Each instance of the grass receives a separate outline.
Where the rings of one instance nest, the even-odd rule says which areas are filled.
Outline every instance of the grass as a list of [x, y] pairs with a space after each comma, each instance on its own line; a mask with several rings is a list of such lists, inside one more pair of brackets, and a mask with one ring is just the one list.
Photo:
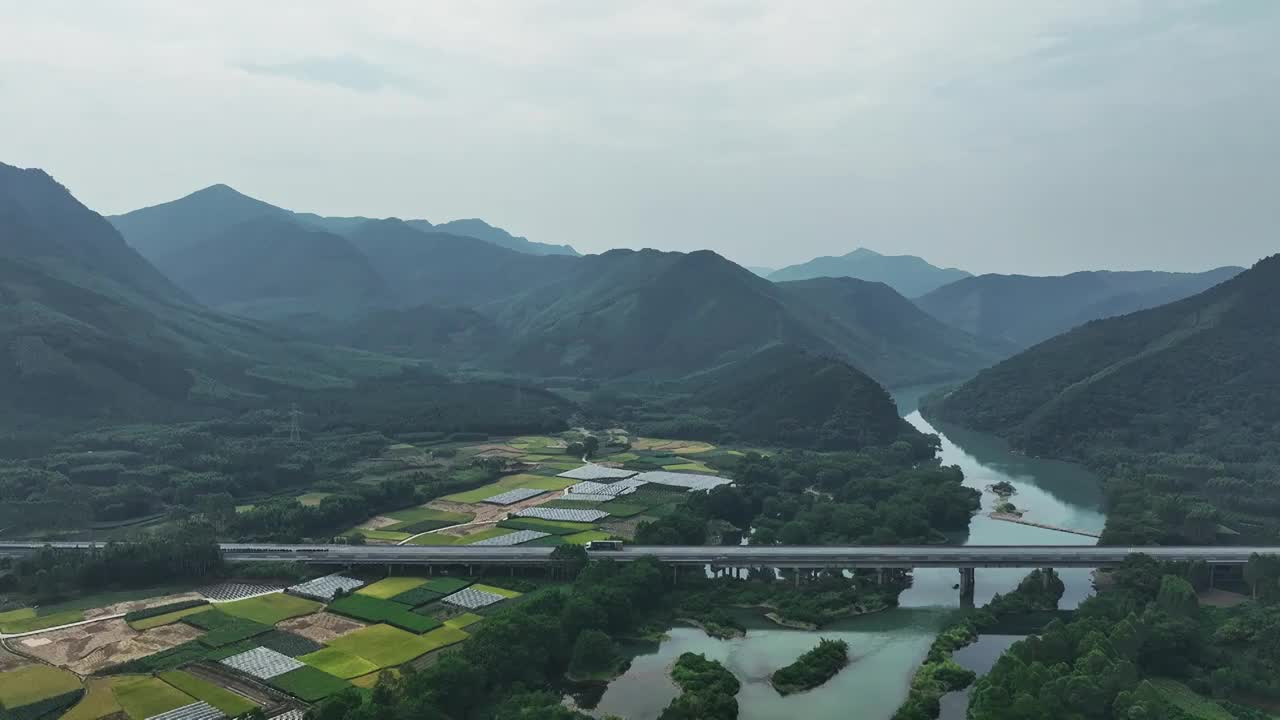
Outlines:
[[183, 671], [175, 670], [158, 674], [160, 679], [197, 700], [206, 702], [217, 708], [230, 717], [237, 717], [256, 709], [258, 705], [244, 697]]
[[397, 542], [405, 540], [412, 536], [408, 533], [385, 530], [361, 529], [352, 529], [346, 534], [351, 535], [359, 535], [371, 540], [379, 540], [391, 542]]
[[121, 708], [133, 720], [142, 720], [195, 702], [194, 698], [161, 680], [150, 676], [121, 678], [113, 685], [114, 695]]
[[369, 626], [330, 641], [330, 648], [366, 659], [381, 669], [401, 665], [417, 658], [426, 653], [443, 646], [438, 644], [440, 630], [452, 629], [442, 627], [425, 635], [418, 635], [384, 624]]
[[30, 665], [0, 674], [0, 706], [10, 711], [34, 703], [78, 690], [82, 687], [79, 678], [74, 674], [64, 670], [43, 665]]
[[[219, 626], [209, 631], [198, 639], [198, 642], [210, 648], [219, 648], [237, 643], [266, 633], [272, 630], [272, 626], [241, 618], [234, 618], [233, 622]], [[189, 616], [186, 620], [201, 617], [200, 613], [195, 616]]]
[[351, 686], [346, 681], [310, 666], [305, 666], [272, 678], [267, 683], [306, 702], [315, 702], [343, 691]]
[[484, 620], [483, 616], [472, 613], [463, 613], [463, 614], [450, 618], [443, 622], [446, 627], [462, 630], [469, 626]]
[[557, 521], [527, 517], [518, 517], [503, 522], [518, 524], [523, 529], [541, 530], [555, 534], [562, 534], [587, 531], [594, 528], [593, 523], [587, 523], [564, 521]]
[[86, 694], [79, 702], [58, 720], [102, 720], [123, 711], [116, 699], [113, 690], [114, 683], [124, 678], [89, 678], [86, 682]]
[[297, 496], [296, 500], [303, 505], [309, 507], [315, 507], [320, 505], [324, 498], [329, 497], [332, 493], [318, 492], [313, 492]]
[[320, 603], [281, 593], [277, 593], [218, 605], [220, 610], [227, 614], [267, 625], [273, 625], [284, 620], [314, 613], [323, 608]]
[[508, 599], [522, 596], [522, 593], [489, 585], [481, 584], [476, 584], [471, 587], [477, 590], [496, 594]]
[[200, 605], [127, 623], [131, 628], [137, 631], [142, 631], [174, 623], [185, 617], [212, 610], [210, 605]]
[[577, 482], [569, 479], [529, 474], [518, 474], [502, 478], [494, 483], [469, 491], [446, 496], [441, 499], [456, 502], [473, 504], [498, 494], [517, 488], [527, 488], [544, 490], [548, 491], [565, 489]]
[[376, 672], [379, 668], [371, 662], [362, 657], [343, 652], [333, 648], [326, 648], [319, 651], [298, 657], [300, 661], [336, 677], [346, 680]]
[[1212, 700], [1196, 693], [1181, 682], [1165, 678], [1157, 678], [1150, 681], [1155, 688], [1159, 691], [1163, 699], [1184, 713], [1192, 720], [1233, 720], [1234, 716], [1229, 712]]
[[664, 467], [664, 470], [675, 472], [693, 472], [711, 474], [716, 474], [715, 470], [701, 463], [695, 462], [683, 463]]
[[443, 594], [420, 586], [390, 598], [391, 601], [411, 607], [419, 607], [443, 598]]
[[564, 540], [569, 544], [580, 545], [584, 545], [593, 541], [610, 539], [612, 536], [606, 532], [592, 530], [564, 536]]
[[329, 605], [330, 611], [365, 621], [377, 623], [382, 622], [416, 633], [423, 633], [438, 627], [442, 624], [435, 619], [412, 613], [405, 605], [387, 600], [361, 595], [351, 595], [335, 601]]
[[457, 544], [466, 545], [497, 537], [501, 537], [512, 533], [513, 531], [505, 528], [495, 527], [462, 537]]
[[422, 636], [422, 639], [428, 642], [431, 646], [429, 651], [434, 651], [463, 641], [470, 637], [468, 633], [460, 629], [448, 626], [443, 626]]
[[472, 581], [468, 579], [445, 577], [437, 577], [429, 580], [423, 586], [425, 589], [445, 595], [451, 594], [472, 585]]
[[385, 514], [386, 517], [405, 523], [414, 523], [422, 521], [443, 521], [458, 524], [468, 522], [475, 517], [471, 514], [446, 511], [428, 507], [424, 505], [394, 512]]
[[79, 610], [66, 610], [61, 612], [56, 612], [51, 614], [37, 615], [0, 623], [0, 631], [11, 634], [32, 632], [63, 625], [79, 622], [85, 619], [83, 611]]
[[12, 622], [27, 620], [37, 616], [36, 609], [27, 607], [3, 612], [0, 612], [0, 627]]
[[390, 599], [414, 589], [426, 583], [427, 579], [414, 577], [391, 577], [378, 581], [359, 590], [355, 593], [381, 599]]
[[430, 546], [458, 545], [461, 538], [457, 536], [438, 533], [431, 533], [416, 537], [409, 541], [409, 545]]

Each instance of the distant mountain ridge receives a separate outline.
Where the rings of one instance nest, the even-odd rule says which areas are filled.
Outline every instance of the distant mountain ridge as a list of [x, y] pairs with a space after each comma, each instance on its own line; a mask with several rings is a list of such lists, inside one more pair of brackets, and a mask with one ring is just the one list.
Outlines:
[[885, 283], [907, 298], [915, 298], [957, 280], [968, 277], [970, 273], [954, 268], [939, 268], [918, 257], [906, 255], [898, 256], [883, 255], [865, 248], [859, 248], [841, 257], [822, 256], [803, 263], [782, 268], [769, 274], [768, 278], [776, 282], [811, 279], [821, 277], [850, 277], [863, 280]]
[[[224, 184], [216, 184], [172, 201], [108, 217], [129, 243], [146, 257], [153, 260], [184, 249], [239, 223], [264, 216], [287, 216], [300, 223], [340, 235], [346, 235], [374, 218], [358, 217], [328, 217], [312, 213], [293, 212], [243, 194]], [[538, 255], [578, 255], [570, 246], [539, 243], [514, 235], [478, 219], [462, 219], [434, 225], [425, 219], [407, 221], [419, 229], [470, 237], [520, 252]]]
[[[1031, 451], [1060, 456], [1077, 456], [1083, 437], [1159, 448], [1177, 453], [1193, 438], [1232, 432], [1241, 423], [1261, 429], [1280, 421], [1280, 288], [1280, 255], [1264, 259], [1251, 269], [1200, 294], [1164, 306], [1089, 323], [1040, 344], [985, 371], [952, 393], [939, 405], [944, 419], [1011, 437]], [[1223, 438], [1224, 448], [1238, 444], [1239, 438]], [[1256, 414], [1266, 419], [1261, 426], [1249, 418]], [[1185, 425], [1177, 416], [1192, 418]]]
[[739, 360], [774, 346], [791, 345], [846, 360], [885, 385], [894, 386], [960, 377], [988, 365], [996, 356], [966, 334], [946, 328], [887, 287], [847, 278], [810, 284], [770, 283], [710, 251], [686, 253], [617, 250], [576, 260], [562, 278], [501, 301], [477, 307], [511, 333], [507, 364], [547, 374], [581, 374], [606, 377], [657, 375], [676, 376]]
[[1024, 349], [1090, 321], [1156, 307], [1194, 295], [1235, 276], [1244, 268], [1225, 267], [1199, 273], [1093, 271], [1046, 277], [989, 274], [959, 280], [916, 299], [917, 305], [946, 324], [977, 336], [1005, 342], [1018, 349]]
[[310, 344], [271, 328], [201, 308], [129, 247], [111, 224], [87, 208], [44, 172], [0, 165], [0, 414], [10, 429], [52, 421], [79, 423], [140, 418], [189, 417], [212, 409], [261, 402], [269, 393], [296, 387], [343, 387], [362, 376], [396, 372], [414, 362]]

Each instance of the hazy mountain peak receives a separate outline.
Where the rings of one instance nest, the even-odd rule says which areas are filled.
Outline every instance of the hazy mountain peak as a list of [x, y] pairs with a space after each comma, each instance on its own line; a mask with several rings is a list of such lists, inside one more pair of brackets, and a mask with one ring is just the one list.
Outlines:
[[883, 282], [907, 297], [917, 297], [949, 283], [970, 276], [967, 272], [953, 268], [939, 268], [916, 256], [906, 255], [885, 255], [864, 247], [860, 247], [842, 256], [821, 256], [804, 263], [787, 267], [770, 274], [769, 279], [775, 281], [803, 280], [818, 277], [851, 277], [864, 280]]

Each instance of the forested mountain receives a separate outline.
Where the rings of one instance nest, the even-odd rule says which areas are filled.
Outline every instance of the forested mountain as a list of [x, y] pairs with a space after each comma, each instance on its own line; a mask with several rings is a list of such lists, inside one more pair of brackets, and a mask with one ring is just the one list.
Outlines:
[[[941, 418], [1008, 437], [1019, 447], [1036, 454], [1082, 460], [1106, 468], [1123, 468], [1118, 478], [1138, 484], [1130, 530], [1140, 536], [1161, 532], [1186, 538], [1201, 533], [1212, 513], [1176, 504], [1164, 507], [1160, 517], [1149, 517], [1155, 494], [1191, 493], [1239, 515], [1232, 523], [1256, 530], [1275, 521], [1249, 517], [1256, 513], [1273, 518], [1280, 513], [1276, 469], [1280, 464], [1280, 258], [1274, 255], [1226, 282], [1195, 296], [1165, 306], [1087, 324], [1036, 346], [984, 372], [931, 407]], [[1113, 518], [1126, 499], [1113, 495], [1123, 486], [1112, 481]]]
[[348, 239], [365, 255], [405, 306], [436, 304], [473, 306], [508, 297], [567, 276], [578, 259], [560, 255], [533, 255], [521, 253], [463, 236], [421, 231], [398, 219], [368, 221], [351, 233]]
[[417, 370], [413, 361], [304, 342], [273, 328], [205, 309], [183, 294], [132, 249], [106, 220], [82, 205], [44, 172], [0, 165], [0, 416], [4, 421], [0, 441], [48, 426], [81, 426], [93, 423], [185, 419], [256, 407], [278, 408], [281, 402], [320, 403], [329, 422], [361, 422], [376, 397], [389, 405], [401, 403], [419, 408], [461, 408], [483, 395], [485, 403], [468, 411], [414, 421], [448, 428], [503, 421], [513, 428], [530, 417], [537, 427], [547, 422], [543, 407], [565, 409], [567, 404], [552, 396], [511, 385], [454, 383], [442, 376]]
[[776, 284], [784, 293], [804, 301], [816, 311], [830, 315], [856, 337], [856, 345], [867, 348], [864, 353], [850, 354], [854, 358], [878, 355], [879, 361], [865, 360], [870, 367], [877, 363], [893, 366], [904, 375], [924, 379], [944, 379], [978, 371], [1011, 353], [1013, 349], [1003, 343], [983, 340], [938, 321], [884, 283], [865, 281], [847, 277], [785, 282]]
[[821, 449], [857, 449], [890, 444], [899, 439], [915, 437], [918, 433], [902, 418], [887, 391], [868, 376], [842, 361], [805, 352], [792, 347], [776, 347], [734, 364], [691, 379], [689, 384], [698, 388], [687, 400], [688, 407], [710, 409], [712, 418], [719, 418], [730, 432], [747, 442], [783, 442]]
[[911, 298], [920, 296], [944, 285], [971, 276], [967, 272], [952, 268], [939, 268], [916, 256], [887, 256], [865, 248], [860, 248], [841, 257], [824, 256], [799, 264], [786, 267], [771, 273], [768, 278], [774, 281], [802, 280], [823, 277], [850, 277], [869, 281], [885, 283], [904, 296]]
[[[364, 217], [329, 217], [311, 213], [293, 212], [247, 196], [224, 184], [216, 184], [176, 200], [108, 218], [130, 244], [151, 261], [159, 263], [170, 254], [179, 252], [245, 221], [265, 217], [290, 218], [304, 225], [340, 235], [351, 234], [372, 219]], [[524, 253], [538, 255], [578, 255], [571, 247], [533, 242], [476, 219], [457, 220], [435, 226], [425, 219], [406, 221], [418, 230], [439, 232], [478, 239], [487, 243]]]
[[1243, 268], [1224, 267], [1202, 273], [1140, 272], [1079, 272], [1064, 276], [1041, 277], [991, 274], [963, 279], [940, 288], [917, 299], [916, 304], [943, 322], [977, 336], [1003, 341], [1021, 350], [1092, 320], [1121, 315], [1166, 304], [1201, 292], [1238, 274]]
[[302, 225], [283, 215], [265, 215], [231, 226], [179, 252], [164, 254], [156, 260], [157, 267], [198, 301], [217, 310], [252, 318], [280, 320], [312, 315], [343, 318], [373, 309], [397, 305], [396, 297], [364, 254], [343, 237]]
[[560, 280], [478, 309], [494, 316], [513, 336], [507, 364], [540, 373], [605, 377], [640, 376], [665, 377], [679, 376], [745, 358], [774, 345], [792, 345], [846, 360], [884, 384], [892, 386], [953, 378], [982, 367], [994, 357], [977, 350], [972, 338], [944, 328], [888, 288], [864, 288], [851, 279], [811, 285], [773, 284], [709, 251], [687, 253], [617, 250], [576, 260]]

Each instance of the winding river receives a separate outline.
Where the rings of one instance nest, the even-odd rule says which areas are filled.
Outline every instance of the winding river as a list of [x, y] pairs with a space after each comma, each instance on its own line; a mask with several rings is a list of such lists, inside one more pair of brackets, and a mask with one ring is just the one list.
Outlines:
[[[877, 720], [890, 718], [906, 695], [910, 680], [950, 609], [959, 606], [957, 570], [927, 569], [914, 572], [913, 586], [901, 595], [899, 609], [830, 625], [815, 633], [782, 629], [756, 616], [742, 617], [749, 630], [743, 638], [721, 642], [694, 628], [676, 627], [655, 650], [635, 657], [629, 671], [609, 685], [593, 711], [599, 718], [610, 714], [631, 720], [655, 720], [678, 692], [666, 673], [683, 652], [700, 652], [725, 664], [743, 683], [738, 696], [741, 720], [770, 720], [787, 717], [820, 720], [854, 717]], [[1105, 519], [1098, 479], [1078, 466], [1015, 455], [999, 438], [946, 425], [934, 427], [915, 410], [920, 393], [908, 391], [895, 396], [901, 411], [916, 428], [942, 436], [942, 464], [962, 467], [966, 485], [981, 490], [1004, 479], [1018, 490], [1012, 499], [1029, 521], [1090, 532], [1101, 532]], [[820, 636], [848, 641], [853, 664], [822, 687], [782, 699], [767, 682], [770, 674], [814, 646]], [[1094, 538], [991, 519], [987, 514], [994, 508], [995, 496], [984, 491], [982, 512], [973, 517], [967, 537], [956, 541], [984, 545], [1094, 544]], [[985, 636], [957, 656], [958, 663], [984, 673], [1016, 636]], [[974, 599], [980, 606], [998, 592], [1008, 592], [1027, 572], [1022, 570], [978, 569]], [[1059, 572], [1067, 587], [1061, 607], [1073, 608], [1093, 591], [1089, 570], [1067, 569]], [[967, 695], [954, 693], [944, 698], [943, 719], [964, 717]]]

